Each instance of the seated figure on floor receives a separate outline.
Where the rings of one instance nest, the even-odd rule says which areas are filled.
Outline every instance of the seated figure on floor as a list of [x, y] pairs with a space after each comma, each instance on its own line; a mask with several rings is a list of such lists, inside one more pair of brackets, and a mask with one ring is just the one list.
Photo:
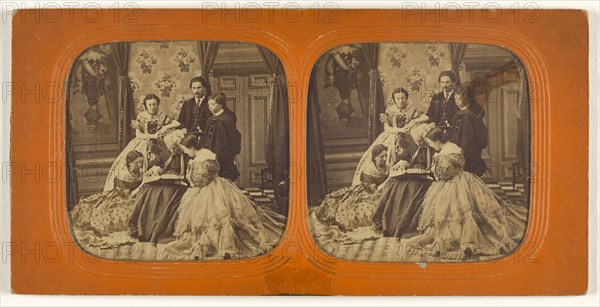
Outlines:
[[126, 233], [128, 222], [134, 207], [134, 197], [130, 194], [142, 183], [142, 173], [143, 155], [139, 152], [134, 150], [127, 153], [124, 160], [118, 167], [117, 177], [113, 179], [113, 189], [105, 192], [98, 193], [82, 199], [79, 202], [70, 212], [70, 217], [71, 225], [76, 229], [82, 231], [91, 231], [94, 236], [88, 236], [87, 240], [91, 243], [98, 245], [119, 245], [115, 238], [108, 238], [112, 235], [121, 232]]
[[493, 259], [501, 257], [516, 249], [524, 235], [528, 213], [526, 208], [506, 202], [493, 192], [479, 177], [463, 170], [465, 162], [461, 148], [448, 140], [441, 128], [435, 128], [427, 133], [425, 140], [431, 148], [438, 152], [433, 157], [432, 169], [436, 179], [425, 193], [418, 228], [420, 234], [403, 241], [408, 247], [428, 250], [445, 260], [468, 260], [478, 256], [486, 256]]
[[313, 235], [320, 241], [345, 242], [360, 241], [373, 234], [373, 232], [365, 231], [371, 228], [373, 224], [372, 220], [380, 194], [378, 187], [387, 179], [389, 172], [389, 167], [386, 161], [388, 148], [384, 145], [379, 144], [373, 147], [370, 162], [362, 171], [360, 183], [334, 191], [324, 197], [320, 205], [312, 210], [309, 215]]

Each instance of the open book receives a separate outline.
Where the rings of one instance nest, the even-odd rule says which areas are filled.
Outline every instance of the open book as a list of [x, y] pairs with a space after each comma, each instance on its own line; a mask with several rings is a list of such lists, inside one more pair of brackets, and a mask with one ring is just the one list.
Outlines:
[[182, 175], [176, 174], [162, 174], [164, 175], [159, 175], [145, 176], [144, 179], [144, 183], [154, 182], [162, 179], [175, 180], [182, 180], [186, 178]]
[[391, 167], [389, 175], [389, 177], [396, 177], [401, 176], [407, 174], [421, 174], [426, 175], [432, 173], [428, 170], [419, 168], [409, 168], [409, 164], [405, 161], [402, 160], [398, 162], [398, 163]]
[[186, 177], [182, 174], [178, 174], [170, 173], [161, 174], [161, 170], [159, 166], [154, 166], [146, 172], [144, 176], [143, 183], [146, 183], [155, 182], [162, 179], [169, 180], [182, 180], [182, 182], [185, 178]]

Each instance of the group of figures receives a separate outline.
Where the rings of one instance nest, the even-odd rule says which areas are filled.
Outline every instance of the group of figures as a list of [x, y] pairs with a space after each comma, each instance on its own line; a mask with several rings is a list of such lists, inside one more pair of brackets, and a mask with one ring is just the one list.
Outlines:
[[480, 256], [491, 258], [501, 257], [514, 250], [522, 240], [526, 227], [528, 210], [521, 206], [507, 202], [494, 193], [480, 178], [488, 168], [480, 155], [487, 145], [488, 133], [482, 119], [485, 115], [484, 110], [474, 101], [469, 87], [456, 85], [456, 77], [451, 71], [443, 71], [438, 78], [443, 90], [432, 96], [427, 113], [421, 113], [408, 104], [409, 93], [401, 87], [392, 92], [392, 102], [380, 116], [385, 128], [364, 154], [357, 167], [351, 186], [334, 191], [326, 196], [319, 205], [310, 211], [310, 218], [313, 235], [319, 244], [352, 244], [383, 237], [393, 237], [409, 249], [420, 249], [443, 261], [462, 261], [476, 259]]
[[236, 127], [237, 117], [226, 105], [226, 97], [222, 92], [211, 95], [208, 84], [203, 77], [193, 77], [189, 84], [194, 97], [183, 104], [178, 119], [172, 118], [159, 111], [160, 98], [153, 94], [147, 95], [143, 101], [145, 110], [131, 123], [137, 134], [114, 161], [106, 180], [103, 192], [81, 199], [70, 212], [71, 224], [78, 234], [80, 244], [107, 248], [138, 242], [150, 242], [152, 246], [161, 246], [157, 257], [161, 259], [183, 260], [188, 259], [235, 259], [251, 257], [268, 252], [279, 240], [283, 233], [286, 217], [256, 205], [233, 183], [240, 175], [234, 162], [235, 156], [240, 153], [241, 135]]

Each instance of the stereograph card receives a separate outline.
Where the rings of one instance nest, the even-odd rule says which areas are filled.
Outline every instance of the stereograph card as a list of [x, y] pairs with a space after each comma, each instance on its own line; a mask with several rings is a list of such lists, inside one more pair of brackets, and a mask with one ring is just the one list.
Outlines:
[[11, 233], [12, 288], [19, 294], [383, 295], [573, 295], [587, 292], [587, 272], [588, 24], [586, 12], [571, 10], [486, 10], [456, 10], [450, 19], [433, 10], [252, 9], [235, 11], [218, 9], [139, 9], [126, 7], [115, 10], [55, 10], [50, 20], [39, 10], [19, 10], [12, 16]]

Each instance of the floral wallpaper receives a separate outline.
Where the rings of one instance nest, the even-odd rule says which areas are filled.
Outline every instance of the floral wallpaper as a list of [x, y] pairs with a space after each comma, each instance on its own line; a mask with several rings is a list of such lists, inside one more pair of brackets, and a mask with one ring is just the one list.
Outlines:
[[451, 69], [451, 61], [447, 43], [382, 43], [380, 46], [378, 67], [383, 85], [383, 89], [386, 103], [391, 102], [391, 94], [396, 87], [404, 87], [409, 93], [409, 102], [418, 109], [423, 111], [427, 110], [428, 104], [426, 100], [427, 93], [432, 91], [437, 92], [440, 90], [437, 78], [441, 71]]
[[129, 68], [130, 84], [133, 91], [133, 96], [136, 100], [137, 112], [143, 111], [142, 99], [148, 94], [153, 93], [161, 98], [160, 110], [171, 116], [177, 117], [184, 101], [192, 97], [189, 85], [190, 79], [201, 74], [200, 62], [196, 42], [176, 41], [164, 41], [162, 42], [136, 42], [131, 45]]

